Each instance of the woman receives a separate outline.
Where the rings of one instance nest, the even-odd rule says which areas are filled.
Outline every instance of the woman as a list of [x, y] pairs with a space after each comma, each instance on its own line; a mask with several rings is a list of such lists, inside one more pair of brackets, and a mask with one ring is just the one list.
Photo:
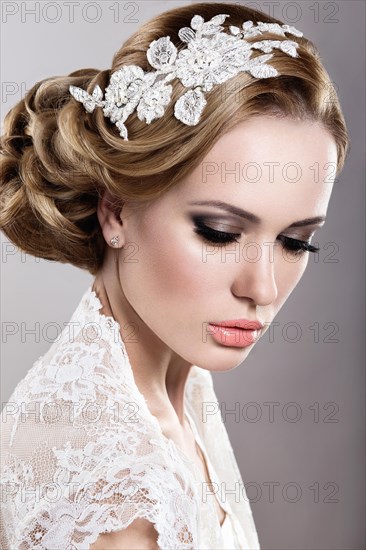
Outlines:
[[[83, 70], [37, 83], [7, 115], [1, 145], [1, 228], [18, 247], [35, 256], [70, 263], [95, 276], [61, 336], [20, 381], [2, 414], [3, 429], [1, 482], [6, 496], [1, 518], [3, 548], [261, 548], [245, 489], [217, 404], [210, 372], [231, 370], [241, 364], [267, 329], [303, 274], [313, 248], [310, 237], [324, 224], [334, 179], [343, 167], [348, 147], [347, 130], [338, 100], [326, 101], [330, 80], [313, 45], [299, 31], [261, 13], [235, 4], [197, 4], [167, 11], [144, 25], [115, 54], [110, 71]], [[314, 182], [314, 164], [319, 167], [319, 178]]]

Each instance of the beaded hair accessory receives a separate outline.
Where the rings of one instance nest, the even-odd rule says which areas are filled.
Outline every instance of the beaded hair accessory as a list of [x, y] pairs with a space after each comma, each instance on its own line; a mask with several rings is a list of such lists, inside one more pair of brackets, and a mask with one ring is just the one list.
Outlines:
[[[188, 45], [179, 51], [170, 40], [170, 36], [165, 36], [151, 42], [147, 51], [147, 61], [156, 70], [145, 73], [142, 68], [136, 65], [125, 65], [111, 75], [109, 84], [105, 90], [105, 100], [100, 86], [96, 85], [91, 95], [79, 87], [69, 86], [69, 91], [75, 99], [83, 104], [86, 111], [90, 113], [97, 107], [103, 107], [104, 116], [109, 118], [119, 129], [121, 137], [128, 141], [128, 132], [124, 123], [137, 106], [137, 117], [148, 124], [154, 120], [162, 117], [171, 98], [172, 86], [167, 83], [177, 78], [188, 90], [176, 102], [174, 108], [174, 116], [184, 124], [194, 127], [199, 122], [202, 112], [207, 102], [203, 93], [211, 90], [214, 84], [222, 83], [244, 71], [257, 78], [267, 78], [277, 76], [279, 71], [266, 63], [273, 56], [272, 49], [276, 48], [293, 57], [298, 57], [297, 51], [298, 43], [290, 40], [264, 40], [248, 43], [246, 39], [268, 32], [286, 37], [285, 32], [300, 37], [304, 34], [292, 26], [259, 22], [255, 25], [250, 21], [245, 21], [241, 28], [230, 25], [228, 34], [221, 25], [229, 15], [220, 13], [205, 23], [201, 15], [195, 15], [191, 20], [191, 28], [183, 27], [178, 31], [179, 38]], [[266, 53], [250, 60], [252, 52], [256, 49]]]

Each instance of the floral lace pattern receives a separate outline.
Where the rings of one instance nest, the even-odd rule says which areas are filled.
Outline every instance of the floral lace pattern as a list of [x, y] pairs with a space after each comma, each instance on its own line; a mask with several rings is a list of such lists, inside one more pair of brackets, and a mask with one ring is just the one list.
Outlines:
[[[214, 85], [225, 82], [240, 72], [248, 72], [256, 78], [267, 78], [277, 76], [279, 71], [266, 62], [272, 58], [272, 48], [278, 49], [293, 57], [297, 57], [298, 42], [290, 40], [263, 40], [250, 43], [245, 39], [268, 32], [285, 38], [287, 33], [300, 37], [304, 34], [293, 26], [258, 22], [255, 26], [252, 21], [244, 21], [241, 28], [230, 25], [227, 33], [222, 25], [229, 14], [218, 14], [205, 23], [202, 16], [195, 14], [191, 20], [191, 27], [183, 27], [178, 32], [179, 39], [188, 46], [179, 50], [167, 35], [151, 42], [146, 53], [147, 59], [153, 70], [146, 72], [138, 65], [124, 65], [112, 74], [109, 85], [105, 89], [105, 100], [101, 88], [97, 84], [91, 94], [81, 88], [71, 85], [68, 89], [74, 98], [83, 104], [86, 111], [91, 114], [96, 107], [103, 107], [104, 116], [109, 117], [119, 130], [121, 137], [128, 141], [128, 132], [125, 123], [137, 106], [137, 117], [148, 124], [162, 117], [171, 99], [173, 87], [168, 83], [178, 78], [186, 88], [191, 88], [180, 97], [174, 107], [174, 117], [187, 125], [194, 126], [198, 124], [203, 110], [207, 102], [203, 93], [211, 90]], [[260, 50], [268, 54], [250, 58], [254, 50]]]
[[[16, 387], [1, 413], [2, 428], [0, 486], [2, 491], [0, 522], [0, 547], [4, 550], [49, 549], [87, 549], [101, 533], [122, 530], [138, 518], [144, 518], [153, 523], [158, 534], [157, 545], [162, 549], [226, 548], [224, 537], [212, 500], [201, 498], [202, 480], [195, 464], [163, 433], [157, 418], [150, 413], [146, 401], [134, 381], [132, 370], [117, 321], [100, 313], [103, 304], [89, 286], [66, 327], [47, 352], [36, 361]], [[217, 402], [210, 372], [193, 365], [186, 384], [185, 405], [210, 462], [210, 479], [216, 483], [223, 482], [230, 488], [239, 482], [245, 491], [221, 415], [212, 416], [206, 423], [201, 420], [201, 402]], [[228, 514], [238, 549], [260, 549], [249, 501], [245, 498], [237, 499], [230, 491], [221, 504]], [[220, 454], [214, 451], [220, 440]]]

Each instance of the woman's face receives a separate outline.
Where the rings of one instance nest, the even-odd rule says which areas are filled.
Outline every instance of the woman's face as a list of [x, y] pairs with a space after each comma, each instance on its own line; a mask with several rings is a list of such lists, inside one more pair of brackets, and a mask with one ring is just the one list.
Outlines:
[[[190, 363], [212, 371], [227, 370], [239, 365], [248, 355], [258, 339], [266, 330], [303, 275], [311, 252], [289, 250], [286, 246], [297, 245], [292, 239], [309, 242], [313, 234], [324, 222], [332, 189], [337, 158], [336, 145], [331, 135], [318, 124], [261, 116], [239, 124], [217, 142], [198, 167], [182, 182], [143, 210], [136, 212], [124, 206], [121, 213], [123, 247], [120, 251], [120, 283], [127, 300], [143, 322], [165, 345]], [[238, 319], [257, 320], [264, 326], [257, 336], [251, 331], [223, 329], [210, 325]], [[210, 205], [209, 202], [222, 203], [222, 207]]]

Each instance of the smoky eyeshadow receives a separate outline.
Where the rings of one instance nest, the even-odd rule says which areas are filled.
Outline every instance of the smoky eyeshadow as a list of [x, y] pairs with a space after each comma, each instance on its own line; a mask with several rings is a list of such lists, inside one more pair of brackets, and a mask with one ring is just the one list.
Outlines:
[[229, 232], [232, 233], [236, 232], [240, 232], [244, 230], [243, 225], [239, 225], [232, 221], [223, 220], [222, 216], [210, 214], [195, 214], [191, 215], [192, 222], [197, 226], [206, 226], [217, 231]]

